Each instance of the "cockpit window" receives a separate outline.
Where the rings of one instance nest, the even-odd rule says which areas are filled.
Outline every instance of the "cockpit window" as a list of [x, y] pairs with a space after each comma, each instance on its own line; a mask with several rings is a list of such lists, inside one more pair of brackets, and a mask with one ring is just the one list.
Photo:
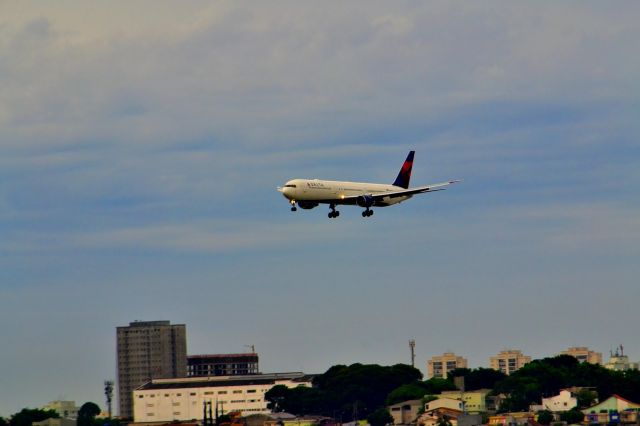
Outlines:
[[283, 187], [288, 188], [286, 187], [290, 188], [294, 188], [298, 187], [294, 184], [288, 184]]

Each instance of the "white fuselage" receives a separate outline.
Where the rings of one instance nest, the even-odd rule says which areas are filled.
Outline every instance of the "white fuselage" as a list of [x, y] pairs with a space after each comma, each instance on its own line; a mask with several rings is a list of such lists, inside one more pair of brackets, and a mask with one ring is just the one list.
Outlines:
[[[287, 199], [294, 201], [304, 201], [322, 203], [328, 203], [343, 204], [345, 198], [351, 198], [363, 195], [379, 195], [387, 192], [391, 193], [404, 189], [397, 186], [386, 184], [367, 183], [343, 181], [337, 181], [313, 179], [294, 179], [287, 182], [280, 190]], [[384, 196], [379, 206], [385, 206], [399, 203], [412, 197], [410, 195], [385, 198]]]

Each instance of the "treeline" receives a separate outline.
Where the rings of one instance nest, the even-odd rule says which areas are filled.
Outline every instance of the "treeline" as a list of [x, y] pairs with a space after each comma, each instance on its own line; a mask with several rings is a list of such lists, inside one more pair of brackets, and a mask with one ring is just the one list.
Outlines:
[[[46, 420], [50, 418], [60, 418], [59, 414], [53, 410], [23, 408], [20, 412], [14, 414], [8, 419], [0, 417], [0, 426], [32, 426], [33, 422], [38, 422]], [[88, 402], [79, 407], [77, 419], [77, 426], [119, 426], [119, 421], [111, 419], [103, 419], [105, 418], [96, 419], [96, 417], [101, 411], [98, 405], [92, 402]]]
[[[493, 394], [504, 394], [509, 396], [500, 407], [500, 411], [522, 411], [528, 409], [530, 404], [539, 404], [542, 398], [557, 395], [560, 390], [571, 387], [589, 387], [594, 389], [599, 399], [603, 400], [614, 394], [635, 402], [640, 401], [640, 371], [636, 370], [618, 371], [609, 370], [599, 365], [578, 362], [573, 356], [561, 355], [556, 357], [533, 361], [498, 383], [493, 389]], [[578, 394], [578, 404], [585, 408], [593, 404], [596, 395], [585, 391]]]
[[574, 357], [562, 355], [533, 361], [509, 376], [494, 370], [486, 368], [453, 370], [446, 379], [432, 379], [423, 381], [420, 371], [407, 365], [400, 364], [389, 367], [374, 365], [354, 364], [350, 366], [336, 365], [315, 378], [313, 388], [302, 387], [290, 389], [284, 386], [276, 386], [266, 393], [265, 397], [274, 411], [284, 411], [298, 415], [323, 415], [344, 421], [369, 418], [375, 411], [379, 416], [381, 408], [406, 400], [419, 399], [448, 390], [455, 390], [456, 377], [464, 377], [465, 390], [492, 389], [492, 395], [506, 395], [499, 408], [499, 412], [516, 411], [527, 411], [530, 404], [540, 404], [542, 398], [557, 395], [561, 389], [572, 387], [591, 387], [595, 392], [587, 390], [578, 394], [579, 407], [587, 407], [593, 404], [597, 395], [601, 401], [615, 393], [632, 401], [640, 401], [640, 371], [634, 370], [619, 372], [608, 370], [598, 365], [578, 362]]

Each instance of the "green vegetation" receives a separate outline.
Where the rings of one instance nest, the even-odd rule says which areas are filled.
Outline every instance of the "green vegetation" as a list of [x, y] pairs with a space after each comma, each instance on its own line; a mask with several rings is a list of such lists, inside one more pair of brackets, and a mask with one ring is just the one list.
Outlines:
[[584, 419], [584, 414], [578, 409], [572, 409], [572, 410], [560, 413], [560, 420], [570, 425], [570, 424], [574, 424], [581, 423]]
[[538, 413], [538, 418], [537, 420], [539, 424], [546, 426], [550, 425], [551, 423], [554, 419], [553, 413], [547, 410], [543, 410], [539, 412]]
[[333, 366], [323, 374], [314, 379], [314, 388], [301, 387], [290, 389], [283, 386], [276, 386], [264, 395], [270, 408], [295, 414], [307, 414], [324, 415], [345, 420], [358, 419], [365, 419], [380, 407], [384, 407], [387, 396], [395, 389], [403, 385], [419, 382], [422, 377], [420, 371], [410, 366], [402, 364], [386, 367], [373, 364], [369, 365], [354, 364], [349, 366], [339, 365]]
[[453, 380], [457, 377], [464, 377], [464, 387], [465, 391], [472, 391], [482, 389], [492, 389], [501, 381], [507, 378], [505, 374], [499, 371], [488, 368], [469, 369], [467, 368], [458, 368], [449, 372], [448, 379]]
[[[571, 387], [594, 387], [601, 400], [613, 394], [617, 394], [624, 398], [634, 401], [640, 400], [640, 370], [630, 370], [623, 372], [606, 370], [603, 366], [586, 363], [580, 363], [573, 357], [566, 355], [561, 355], [556, 357], [533, 361], [495, 385], [494, 394], [501, 394], [509, 395], [500, 408], [500, 412], [513, 411], [525, 411], [531, 403], [539, 403], [543, 395], [556, 395], [561, 389]], [[590, 406], [596, 395], [587, 391], [579, 393], [579, 404], [584, 407]]]
[[444, 391], [456, 389], [452, 381], [447, 379], [434, 378], [424, 381], [415, 381], [415, 382], [403, 385], [393, 390], [386, 398], [386, 405], [390, 405], [407, 400], [417, 399], [421, 399], [427, 395], [431, 395], [438, 394]]
[[[309, 414], [324, 415], [347, 421], [355, 418], [364, 419], [376, 412], [376, 416], [382, 416], [380, 408], [407, 400], [420, 399], [427, 401], [443, 391], [455, 389], [454, 383], [455, 377], [464, 377], [465, 390], [491, 389], [494, 395], [503, 394], [507, 396], [499, 408], [499, 412], [528, 410], [530, 404], [540, 404], [542, 396], [557, 395], [561, 389], [572, 387], [594, 388], [592, 390], [584, 389], [577, 393], [578, 408], [590, 407], [598, 395], [602, 401], [614, 393], [632, 401], [640, 401], [640, 371], [632, 370], [622, 372], [610, 371], [599, 365], [580, 363], [572, 356], [562, 355], [531, 362], [510, 376], [487, 368], [452, 370], [447, 379], [433, 379], [422, 381], [421, 373], [413, 367], [400, 364], [389, 367], [374, 365], [354, 364], [350, 366], [336, 365], [315, 379], [313, 388], [302, 387], [291, 389], [281, 386], [273, 387], [265, 396], [271, 408], [296, 414]], [[570, 423], [577, 423], [584, 417], [578, 409], [563, 414], [560, 420]]]
[[87, 402], [82, 405], [78, 411], [77, 426], [94, 426], [95, 418], [101, 411], [98, 405], [92, 402]]
[[33, 422], [37, 422], [45, 420], [49, 418], [59, 418], [58, 413], [52, 410], [33, 409], [25, 408], [19, 412], [13, 415], [9, 421], [9, 426], [31, 426]]
[[372, 426], [384, 426], [388, 424], [393, 422], [393, 418], [386, 408], [380, 407], [370, 414], [367, 418], [368, 423]]
[[[19, 412], [12, 415], [8, 421], [0, 416], [0, 426], [32, 426], [33, 422], [39, 422], [51, 418], [60, 418], [59, 414], [53, 410], [34, 409], [24, 408]], [[80, 407], [78, 413], [77, 426], [120, 426], [120, 421], [109, 419], [98, 419], [94, 418], [100, 413], [100, 408], [95, 403], [87, 402]]]

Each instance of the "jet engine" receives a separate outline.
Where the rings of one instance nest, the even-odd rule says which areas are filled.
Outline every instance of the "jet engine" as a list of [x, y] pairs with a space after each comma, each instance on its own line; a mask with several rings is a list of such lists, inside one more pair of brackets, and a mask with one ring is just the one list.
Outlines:
[[303, 201], [298, 201], [298, 206], [303, 209], [311, 209], [318, 206], [319, 204], [315, 202]]
[[358, 206], [368, 208], [374, 205], [374, 199], [372, 195], [365, 194], [367, 195], [362, 195], [358, 196], [356, 201]]

